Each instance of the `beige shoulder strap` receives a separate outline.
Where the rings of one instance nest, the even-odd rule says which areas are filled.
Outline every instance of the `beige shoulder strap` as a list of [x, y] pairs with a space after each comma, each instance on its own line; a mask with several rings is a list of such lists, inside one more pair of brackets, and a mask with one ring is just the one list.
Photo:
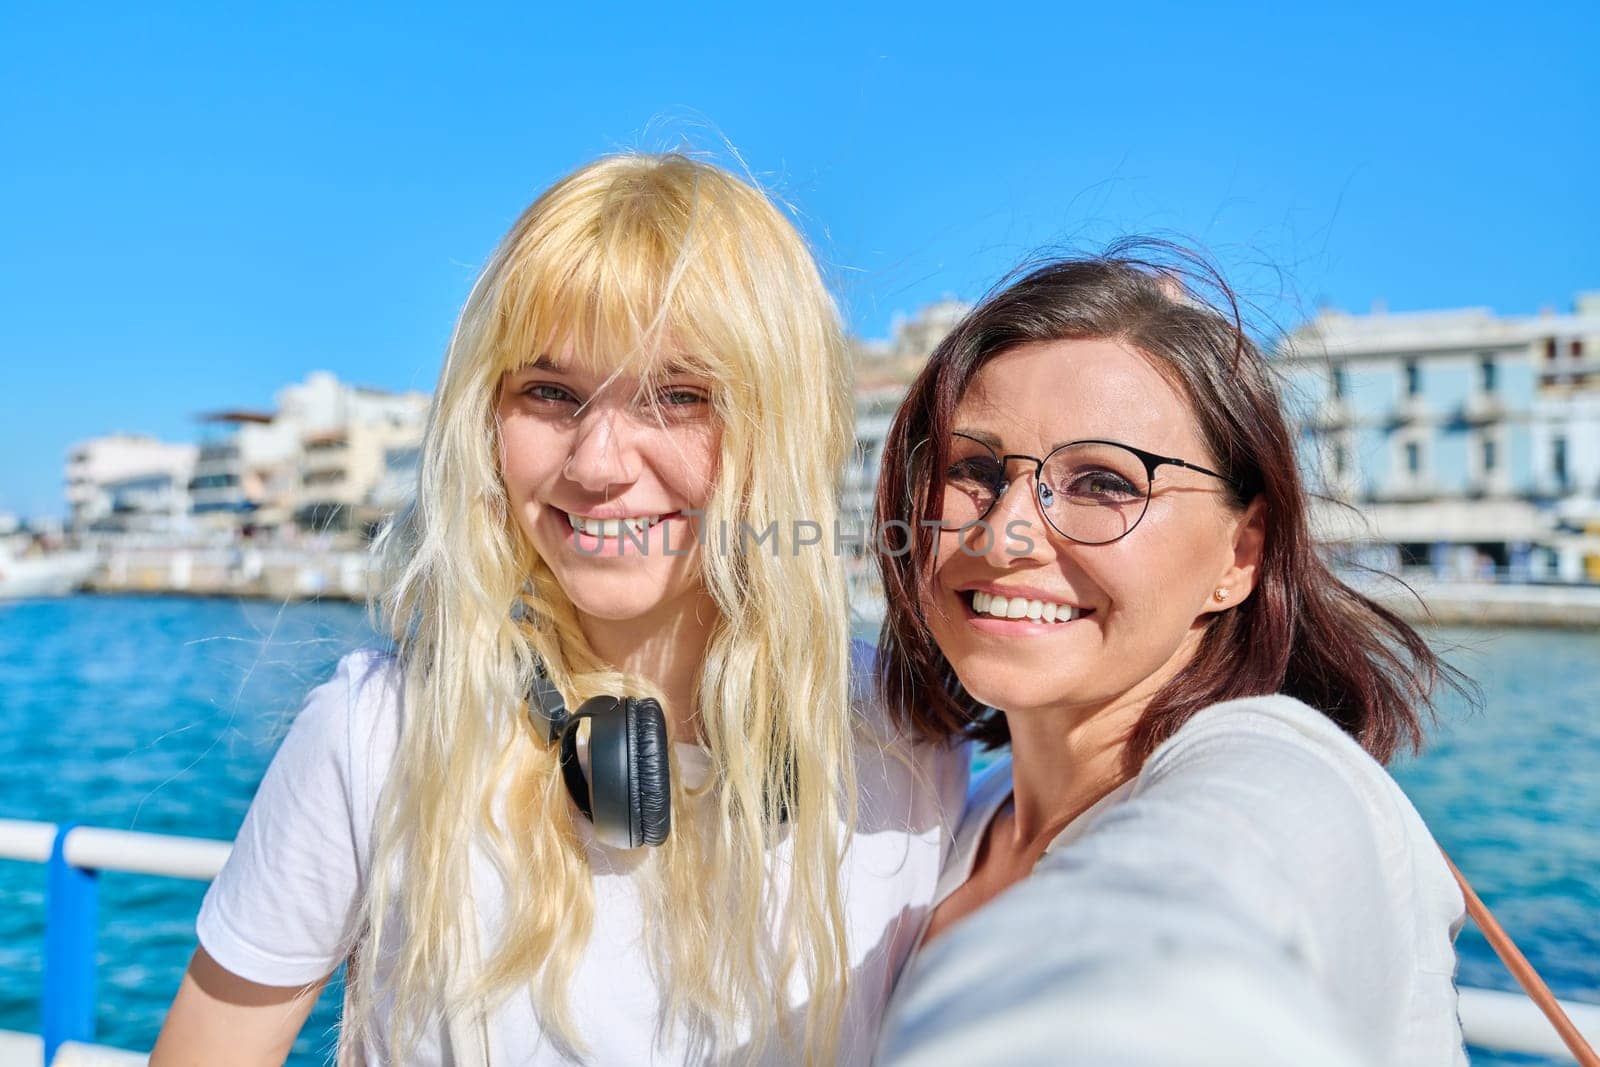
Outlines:
[[1446, 853], [1444, 859], [1461, 889], [1469, 913], [1490, 944], [1527, 994], [1540, 1008], [1550, 1021], [1581, 1067], [1600, 1067], [1600, 1058], [1569, 1018], [1544, 981], [1493, 916]]

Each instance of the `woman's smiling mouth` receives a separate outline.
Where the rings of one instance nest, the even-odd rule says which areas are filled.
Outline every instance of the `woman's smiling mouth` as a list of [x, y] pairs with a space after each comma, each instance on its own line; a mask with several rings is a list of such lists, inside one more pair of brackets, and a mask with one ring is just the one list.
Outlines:
[[992, 590], [973, 589], [961, 590], [958, 594], [969, 612], [969, 621], [977, 628], [986, 632], [1030, 634], [1047, 632], [1092, 614], [1093, 610], [1059, 600], [1021, 595], [1008, 595]]
[[680, 511], [652, 514], [596, 516], [575, 514], [552, 506], [562, 517], [571, 534], [570, 541], [582, 555], [593, 557], [599, 555], [613, 556], [663, 554], [676, 556], [683, 554], [693, 542], [692, 538], [684, 538], [681, 544], [673, 545], [670, 530], [663, 530], [658, 545], [651, 542], [650, 531], [672, 520], [683, 518]]

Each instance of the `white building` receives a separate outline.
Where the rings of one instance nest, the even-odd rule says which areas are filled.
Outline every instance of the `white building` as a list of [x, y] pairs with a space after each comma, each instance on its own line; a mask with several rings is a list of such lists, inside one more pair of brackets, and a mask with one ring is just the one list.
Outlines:
[[196, 446], [163, 442], [149, 436], [118, 433], [82, 441], [69, 449], [65, 472], [65, 491], [70, 513], [69, 525], [74, 532], [139, 533], [175, 533], [184, 530], [190, 507], [188, 486], [196, 460]]
[[876, 365], [910, 363], [920, 366], [938, 344], [971, 309], [971, 304], [947, 296], [910, 314], [896, 313], [890, 321], [890, 338], [881, 340], [861, 340], [856, 343], [858, 365]]
[[841, 502], [841, 549], [846, 555], [846, 566], [853, 602], [868, 615], [881, 612], [881, 592], [871, 557], [875, 495], [881, 469], [884, 444], [894, 416], [910, 385], [932, 352], [970, 308], [950, 298], [927, 306], [910, 316], [895, 316], [888, 339], [855, 342], [855, 448], [853, 458], [845, 472]]
[[1328, 310], [1293, 333], [1279, 349], [1301, 430], [1302, 458], [1314, 487], [1354, 507], [1322, 506], [1316, 511], [1320, 537], [1362, 549], [1364, 557], [1395, 568], [1422, 567], [1442, 576], [1465, 576], [1502, 570], [1517, 578], [1577, 580], [1588, 567], [1600, 567], [1600, 522], [1595, 503], [1600, 488], [1600, 299], [1581, 295], [1572, 314], [1502, 317], [1484, 309], [1395, 314], [1378, 311], [1363, 316]]
[[303, 383], [280, 392], [280, 417], [294, 422], [301, 430], [298, 492], [293, 515], [301, 530], [338, 532], [367, 530], [403, 503], [410, 491], [405, 469], [413, 471], [427, 416], [429, 397], [421, 392], [395, 393], [343, 384], [327, 372], [315, 372]]
[[203, 414], [200, 451], [190, 487], [196, 521], [218, 532], [235, 533], [242, 529], [273, 530], [288, 523], [297, 486], [298, 431], [271, 412], [234, 410]]
[[209, 517], [213, 525], [236, 532], [244, 529], [341, 533], [366, 529], [392, 507], [396, 475], [389, 459], [419, 445], [429, 400], [426, 394], [414, 392], [399, 394], [348, 385], [330, 373], [318, 371], [278, 392], [275, 412], [229, 411], [201, 416], [208, 429], [192, 485], [195, 514]]

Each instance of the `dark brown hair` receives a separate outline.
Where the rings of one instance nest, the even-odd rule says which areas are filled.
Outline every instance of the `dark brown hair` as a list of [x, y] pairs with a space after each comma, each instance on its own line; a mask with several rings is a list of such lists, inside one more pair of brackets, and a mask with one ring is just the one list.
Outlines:
[[1337, 578], [1319, 555], [1308, 527], [1308, 502], [1272, 369], [1244, 326], [1237, 299], [1215, 269], [1193, 254], [1163, 242], [1129, 240], [1097, 256], [1053, 260], [1034, 266], [988, 296], [936, 348], [902, 403], [886, 439], [877, 499], [878, 558], [886, 598], [878, 681], [887, 704], [901, 721], [929, 739], [970, 736], [990, 746], [1005, 745], [1011, 736], [1004, 714], [981, 706], [963, 690], [922, 617], [932, 582], [933, 532], [921, 521], [936, 519], [954, 412], [974, 376], [989, 360], [1021, 344], [1075, 339], [1117, 341], [1142, 354], [1185, 395], [1221, 472], [1233, 479], [1232, 505], [1241, 509], [1259, 496], [1265, 504], [1265, 544], [1253, 594], [1232, 609], [1214, 614], [1193, 660], [1153, 698], [1130, 736], [1126, 755], [1130, 774], [1193, 714], [1215, 702], [1283, 692], [1317, 708], [1383, 763], [1402, 748], [1419, 749], [1433, 692], [1441, 677], [1462, 689], [1464, 678], [1439, 660], [1422, 636], [1398, 616]]

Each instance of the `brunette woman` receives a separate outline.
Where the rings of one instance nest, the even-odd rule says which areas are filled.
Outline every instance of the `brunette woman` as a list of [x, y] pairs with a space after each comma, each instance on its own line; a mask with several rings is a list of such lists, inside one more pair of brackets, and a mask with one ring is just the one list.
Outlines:
[[1382, 764], [1420, 742], [1434, 684], [1450, 674], [1414, 629], [1340, 580], [1320, 558], [1307, 525], [1307, 500], [1272, 372], [1219, 279], [1191, 261], [1125, 245], [1102, 257], [1046, 262], [983, 301], [937, 349], [900, 410], [887, 442], [879, 501], [882, 528], [915, 532], [882, 556], [888, 604], [880, 678], [891, 709], [930, 740], [967, 736], [1010, 751], [974, 787], [959, 838], [881, 1049], [896, 1062], [969, 1062], [988, 1053], [1014, 1063], [1371, 1063], [1416, 1065], [1464, 1062], [1453, 979], [1462, 898], [1430, 834]]

